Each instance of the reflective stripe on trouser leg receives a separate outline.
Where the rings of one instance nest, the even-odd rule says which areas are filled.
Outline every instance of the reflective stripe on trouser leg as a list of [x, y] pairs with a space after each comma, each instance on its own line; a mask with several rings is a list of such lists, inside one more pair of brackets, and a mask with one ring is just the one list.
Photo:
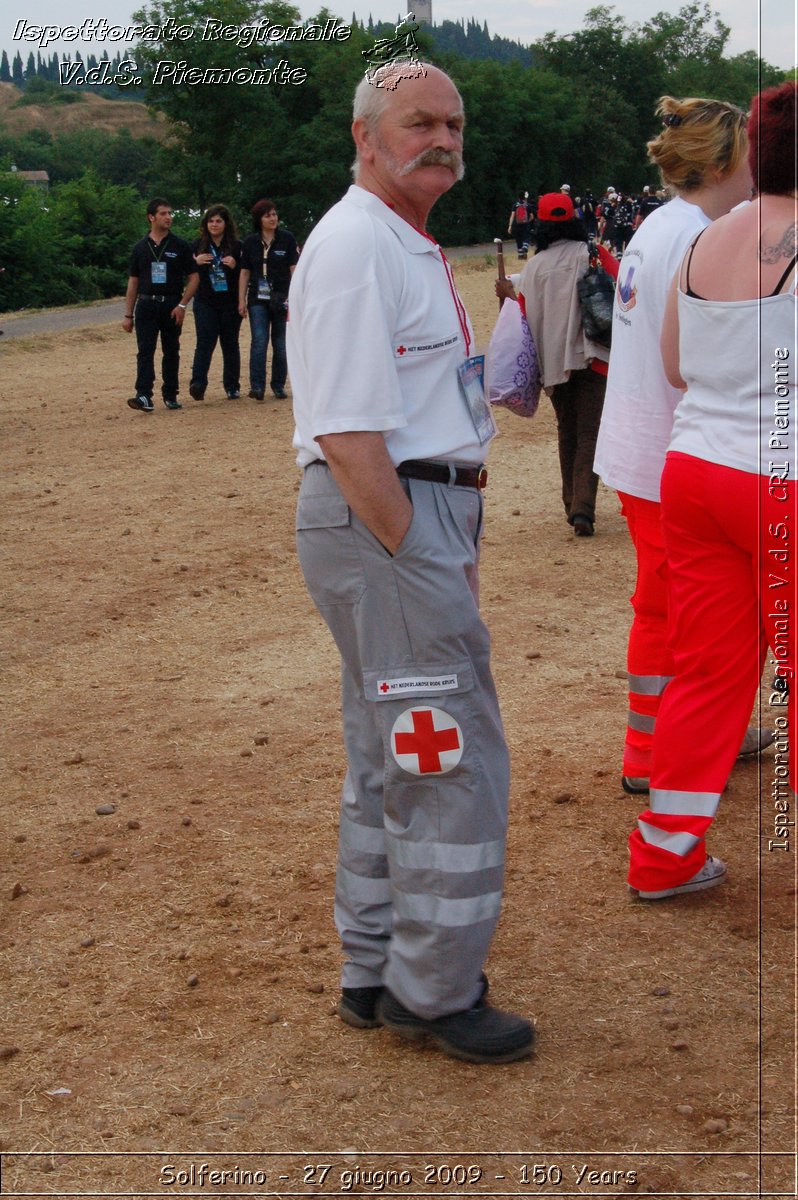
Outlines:
[[[624, 752], [623, 775], [649, 778], [654, 727], [664, 689], [673, 674], [673, 660], [667, 642], [668, 599], [667, 594], [667, 565], [661, 527], [659, 504], [619, 492], [623, 514], [627, 522], [637, 558], [637, 577], [635, 590], [631, 598], [634, 614], [629, 636], [627, 660], [629, 696], [629, 715]], [[645, 725], [634, 718], [649, 718]]]
[[[332, 631], [359, 698], [353, 705], [344, 686], [344, 722], [351, 792], [343, 797], [337, 915], [352, 963], [343, 976], [349, 986], [351, 968], [367, 972], [360, 940], [378, 937], [358, 923], [363, 910], [374, 915], [382, 902], [379, 877], [363, 872], [379, 866], [376, 840], [369, 850], [375, 803], [383, 805], [392, 917], [387, 966], [382, 979], [405, 1005], [423, 1017], [434, 1017], [469, 1007], [479, 994], [481, 972], [500, 911], [509, 780], [508, 759], [489, 662], [489, 638], [476, 608], [476, 546], [482, 511], [481, 495], [472, 490], [406, 480], [414, 507], [413, 524], [393, 559], [346, 507], [326, 467], [311, 467], [305, 472], [297, 518], [300, 558], [310, 592]], [[462, 731], [462, 757], [450, 771], [411, 773], [394, 754], [393, 729], [398, 717], [424, 705], [438, 709]], [[380, 680], [422, 680], [411, 694], [381, 698]], [[381, 796], [377, 798], [377, 738], [382, 761]], [[425, 688], [423, 679], [449, 679], [444, 689]]]
[[372, 720], [371, 706], [367, 705], [345, 664], [342, 668], [342, 700], [345, 740], [349, 765], [342, 790], [340, 810], [338, 862], [335, 899], [335, 921], [346, 957], [342, 973], [342, 985], [348, 987], [378, 986], [382, 983], [392, 922], [391, 890], [383, 824], [383, 741]]
[[[688, 880], [701, 869], [706, 857], [704, 837], [716, 813], [721, 793], [692, 793], [651, 789], [649, 809], [639, 815], [637, 826], [629, 840], [632, 863], [629, 878], [631, 886], [644, 890], [656, 890]], [[665, 871], [667, 882], [656, 876], [652, 879], [651, 874]]]
[[657, 717], [663, 692], [671, 677], [662, 675], [644, 676], [629, 674], [629, 708], [625, 743], [624, 772], [634, 778], [648, 778], [650, 771], [645, 765], [650, 762]]

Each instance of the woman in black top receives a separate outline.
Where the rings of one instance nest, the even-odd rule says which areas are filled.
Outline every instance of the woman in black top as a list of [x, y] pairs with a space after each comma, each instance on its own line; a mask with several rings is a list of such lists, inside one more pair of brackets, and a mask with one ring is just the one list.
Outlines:
[[208, 372], [216, 343], [220, 342], [223, 359], [223, 384], [228, 399], [240, 396], [240, 361], [239, 338], [241, 319], [238, 310], [238, 280], [241, 251], [234, 220], [224, 204], [210, 206], [202, 217], [200, 238], [192, 246], [200, 280], [193, 307], [196, 329], [196, 345], [189, 391], [194, 400], [203, 400], [208, 382]]
[[249, 371], [250, 377], [250, 397], [263, 401], [266, 382], [266, 358], [270, 334], [273, 348], [270, 384], [274, 397], [284, 399], [287, 376], [286, 339], [287, 305], [290, 282], [299, 254], [295, 238], [288, 231], [278, 228], [279, 219], [275, 205], [271, 200], [261, 199], [251, 209], [254, 232], [243, 242], [239, 288], [239, 316], [249, 315], [251, 334]]

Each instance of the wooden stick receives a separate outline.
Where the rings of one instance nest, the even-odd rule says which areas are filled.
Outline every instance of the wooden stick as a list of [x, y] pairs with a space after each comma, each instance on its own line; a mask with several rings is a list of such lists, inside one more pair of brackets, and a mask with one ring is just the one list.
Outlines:
[[[502, 239], [497, 237], [493, 241], [496, 248], [498, 280], [502, 281], [506, 280], [503, 251], [503, 243]], [[499, 302], [499, 308], [502, 308], [504, 301], [504, 297], [500, 297]]]

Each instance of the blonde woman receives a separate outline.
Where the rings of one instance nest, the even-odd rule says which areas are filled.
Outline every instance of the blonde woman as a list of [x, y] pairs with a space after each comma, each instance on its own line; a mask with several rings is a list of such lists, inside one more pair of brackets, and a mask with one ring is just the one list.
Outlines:
[[[712, 99], [663, 97], [657, 109], [663, 130], [648, 145], [648, 153], [674, 198], [651, 214], [628, 243], [620, 264], [614, 310], [612, 351], [594, 468], [605, 483], [617, 490], [637, 556], [637, 583], [632, 599], [634, 614], [628, 646], [629, 708], [622, 777], [623, 789], [632, 794], [648, 793], [655, 723], [662, 694], [675, 669], [667, 641], [667, 565], [660, 520], [660, 481], [680, 391], [667, 381], [660, 352], [660, 335], [669, 286], [688, 244], [711, 222], [751, 197], [751, 176], [747, 159], [746, 117], [736, 106]], [[772, 737], [751, 729], [741, 751], [757, 753]]]

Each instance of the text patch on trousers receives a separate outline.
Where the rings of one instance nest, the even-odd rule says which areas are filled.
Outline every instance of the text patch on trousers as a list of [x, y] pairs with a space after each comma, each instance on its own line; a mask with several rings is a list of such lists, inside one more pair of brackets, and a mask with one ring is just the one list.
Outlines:
[[457, 673], [444, 676], [432, 677], [423, 676], [382, 679], [377, 681], [377, 699], [393, 699], [405, 695], [423, 692], [427, 693], [457, 690], [459, 689]]
[[396, 762], [404, 770], [413, 775], [442, 774], [447, 773], [457, 766], [463, 754], [464, 742], [461, 728], [449, 712], [436, 708], [418, 706], [407, 709], [396, 719], [391, 732], [391, 751]]

